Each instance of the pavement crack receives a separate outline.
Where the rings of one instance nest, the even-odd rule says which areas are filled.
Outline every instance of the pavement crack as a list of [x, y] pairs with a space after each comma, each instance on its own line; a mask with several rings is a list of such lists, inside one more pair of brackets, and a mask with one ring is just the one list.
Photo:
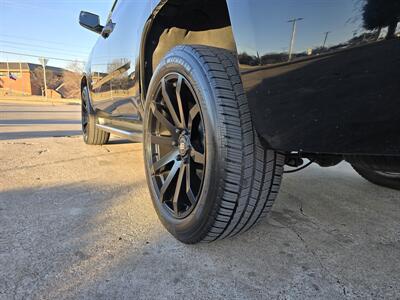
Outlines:
[[298, 238], [303, 244], [308, 252], [312, 254], [312, 255], [317, 261], [320, 266], [325, 272], [330, 273], [326, 267], [325, 267], [320, 258], [312, 248], [310, 248], [310, 247], [306, 241], [299, 232], [290, 226], [286, 226], [286, 228], [290, 229], [291, 231], [295, 233]]
[[34, 143], [22, 142], [7, 142], [3, 144], [10, 145], [26, 145], [28, 146], [35, 145]]
[[40, 150], [36, 153], [38, 153], [38, 155], [40, 155], [44, 153], [48, 152], [48, 149], [42, 149], [44, 150]]
[[105, 146], [102, 146], [102, 148], [103, 148], [109, 153], [111, 153], [111, 150]]
[[307, 252], [311, 254], [311, 255], [317, 262], [323, 272], [323, 276], [327, 279], [329, 277], [335, 281], [341, 288], [343, 291], [344, 295], [348, 295], [350, 289], [347, 289], [345, 284], [341, 282], [341, 279], [330, 271], [323, 263], [321, 259], [317, 253], [310, 247], [308, 243], [303, 237], [300, 232], [299, 232], [294, 228], [288, 224], [284, 224], [278, 221], [280, 224], [293, 232], [301, 242], [304, 246]]
[[300, 205], [299, 208], [300, 212], [302, 215], [307, 217], [305, 213], [304, 212], [302, 202], [299, 198]]

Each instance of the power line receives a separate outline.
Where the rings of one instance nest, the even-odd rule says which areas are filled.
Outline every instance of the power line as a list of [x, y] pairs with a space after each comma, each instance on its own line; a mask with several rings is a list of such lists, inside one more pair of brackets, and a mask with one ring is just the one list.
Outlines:
[[27, 46], [31, 48], [39, 48], [41, 49], [55, 51], [63, 53], [70, 53], [72, 52], [77, 55], [88, 55], [88, 53], [72, 50], [73, 51], [69, 51], [58, 48], [43, 46], [32, 44], [17, 42], [2, 40], [0, 40], [0, 44], [5, 44], [21, 46]]
[[15, 1], [11, 2], [7, 2], [7, 0], [3, 0], [0, 4], [6, 6], [8, 6], [14, 8], [22, 9], [26, 9], [33, 10], [31, 9], [41, 10], [45, 9], [46, 10], [54, 12], [58, 11], [58, 10], [54, 8], [46, 7], [41, 6], [33, 5], [30, 3], [24, 2], [26, 3], [16, 3]]
[[[35, 56], [41, 56], [45, 55], [46, 57], [49, 55], [54, 55], [54, 54], [58, 55], [62, 55], [62, 57], [66, 57], [66, 59], [74, 60], [79, 59], [83, 60], [87, 58], [82, 55], [77, 55], [62, 53], [58, 53], [58, 51], [49, 50], [31, 49], [26, 49], [26, 47], [20, 47], [10, 46], [6, 46], [7, 48], [6, 47], [4, 51], [21, 51], [26, 52], [24, 51], [29, 51], [29, 53], [33, 53]], [[37, 55], [36, 55], [37, 53], [41, 53]]]
[[0, 37], [1, 36], [14, 39], [26, 41], [27, 40], [39, 42], [53, 45], [58, 44], [58, 45], [69, 46], [77, 46], [81, 47], [83, 46], [79, 44], [65, 43], [56, 41], [46, 40], [34, 38], [26, 37], [22, 36], [18, 36], [6, 34], [0, 33]]
[[37, 48], [43, 50], [48, 50], [66, 53], [70, 54], [71, 53], [75, 55], [88, 55], [88, 52], [84, 52], [73, 50], [64, 50], [60, 48], [51, 47], [36, 45], [37, 44], [32, 44], [17, 42], [10, 41], [0, 40], [0, 44], [6, 44], [14, 46], [23, 46], [33, 48]]
[[[42, 58], [43, 56], [28, 54], [14, 52], [8, 51], [4, 51], [0, 50], [0, 53], [9, 54], [25, 56], [29, 57]], [[55, 60], [61, 61], [72, 62], [87, 63], [84, 61], [78, 60], [66, 59], [54, 57], [45, 56], [45, 58]]]

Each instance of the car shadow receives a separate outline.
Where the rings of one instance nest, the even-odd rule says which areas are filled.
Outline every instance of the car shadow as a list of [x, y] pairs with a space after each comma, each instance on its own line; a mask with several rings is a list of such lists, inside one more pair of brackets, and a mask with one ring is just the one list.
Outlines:
[[61, 119], [8, 119], [6, 120], [0, 120], [0, 125], [5, 125], [9, 126], [18, 125], [36, 125], [65, 124], [81, 124], [81, 120]]
[[115, 136], [112, 136], [112, 140], [111, 138], [110, 141], [106, 144], [115, 145], [123, 144], [138, 143], [127, 139], [120, 138]]
[[77, 136], [82, 134], [83, 133], [79, 130], [55, 130], [51, 131], [31, 131], [9, 132], [0, 132], [0, 140], [7, 140], [26, 139], [39, 138], [58, 137], [62, 137]]

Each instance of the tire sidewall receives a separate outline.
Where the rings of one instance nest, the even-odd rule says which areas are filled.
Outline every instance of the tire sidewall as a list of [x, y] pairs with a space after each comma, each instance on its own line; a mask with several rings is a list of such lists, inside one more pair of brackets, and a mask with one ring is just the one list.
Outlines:
[[[145, 105], [144, 132], [144, 153], [146, 176], [153, 204], [161, 221], [167, 229], [170, 232], [181, 241], [189, 242], [194, 238], [199, 239], [206, 235], [213, 223], [219, 207], [221, 194], [220, 183], [214, 180], [222, 180], [223, 177], [225, 157], [220, 142], [223, 135], [223, 126], [216, 126], [222, 123], [217, 120], [217, 108], [215, 100], [215, 94], [212, 87], [211, 80], [208, 76], [204, 66], [199, 58], [195, 54], [190, 53], [180, 46], [170, 51], [160, 63], [154, 73], [149, 87]], [[199, 196], [197, 204], [191, 213], [186, 217], [182, 219], [178, 219], [172, 216], [159, 201], [151, 177], [147, 164], [148, 158], [148, 153], [146, 149], [148, 137], [148, 119], [151, 103], [155, 98], [161, 78], [170, 73], [178, 73], [182, 75], [190, 82], [197, 97], [203, 119], [205, 130], [206, 143], [205, 148], [206, 156], [206, 163], [202, 189]]]

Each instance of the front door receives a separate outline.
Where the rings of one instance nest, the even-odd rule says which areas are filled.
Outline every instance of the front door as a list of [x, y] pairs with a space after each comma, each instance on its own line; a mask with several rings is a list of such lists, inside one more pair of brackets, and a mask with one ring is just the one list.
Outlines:
[[110, 92], [109, 96], [111, 100], [103, 109], [110, 114], [114, 118], [129, 120], [138, 120], [141, 106], [140, 99], [139, 81], [136, 62], [138, 61], [142, 33], [144, 25], [151, 12], [151, 0], [118, 0], [114, 5], [113, 9], [107, 21], [106, 27], [110, 27], [110, 32], [109, 36], [105, 38], [107, 46], [107, 63], [106, 70], [108, 83]]

